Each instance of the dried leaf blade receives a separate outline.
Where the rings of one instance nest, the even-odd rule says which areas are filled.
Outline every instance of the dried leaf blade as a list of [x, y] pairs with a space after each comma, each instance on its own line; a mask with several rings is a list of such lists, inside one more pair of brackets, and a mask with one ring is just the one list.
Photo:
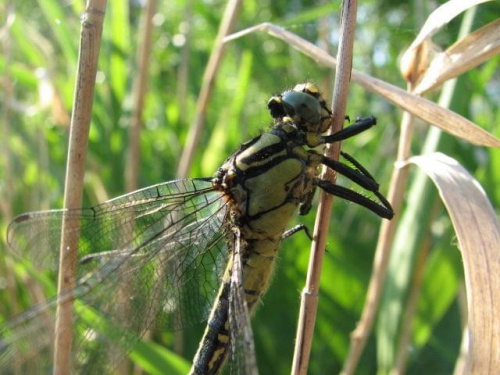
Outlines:
[[456, 17], [468, 9], [472, 7], [491, 0], [452, 0], [443, 4], [437, 8], [431, 13], [422, 27], [419, 33], [402, 58], [402, 60], [411, 60], [411, 56], [414, 55], [414, 51], [420, 49], [426, 41], [427, 41], [443, 27]]
[[468, 308], [469, 350], [467, 358], [466, 373], [494, 374], [500, 366], [500, 225], [493, 208], [481, 186], [457, 161], [441, 153], [434, 153], [411, 158], [409, 162], [418, 166], [430, 177], [438, 189], [442, 200], [450, 215], [458, 240], [464, 263]]
[[437, 54], [431, 62], [429, 66], [418, 85], [414, 91], [417, 94], [422, 94], [430, 90], [439, 86], [447, 80], [458, 76], [472, 69], [496, 55], [500, 53], [500, 18], [482, 27], [459, 41], [453, 45], [444, 52]]

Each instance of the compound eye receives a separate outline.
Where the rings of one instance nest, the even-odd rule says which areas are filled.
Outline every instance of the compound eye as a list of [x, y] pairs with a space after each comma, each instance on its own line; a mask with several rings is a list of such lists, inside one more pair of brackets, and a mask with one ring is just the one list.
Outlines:
[[283, 94], [282, 99], [285, 109], [289, 115], [299, 122], [314, 123], [314, 124], [319, 122], [321, 118], [322, 109], [318, 100], [309, 94], [295, 91], [288, 91]]
[[276, 95], [271, 98], [268, 102], [268, 108], [271, 115], [274, 119], [280, 119], [286, 116], [287, 114], [282, 101], [281, 95]]

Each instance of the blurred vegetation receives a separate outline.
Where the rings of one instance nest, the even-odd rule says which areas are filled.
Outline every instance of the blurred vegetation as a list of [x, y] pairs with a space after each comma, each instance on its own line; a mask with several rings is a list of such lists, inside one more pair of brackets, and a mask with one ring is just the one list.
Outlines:
[[[2, 146], [0, 172], [0, 227], [2, 234], [14, 215], [28, 211], [62, 207], [62, 203], [69, 124], [78, 53], [80, 18], [85, 6], [82, 1], [28, 0], [11, 4], [0, 3], [0, 75], [1, 79], [0, 100]], [[141, 187], [174, 179], [180, 155], [194, 112], [202, 78], [226, 2], [213, 0], [194, 2], [178, 0], [159, 3], [154, 19], [153, 46], [141, 138]], [[333, 73], [269, 36], [258, 33], [230, 43], [218, 76], [201, 141], [190, 173], [192, 177], [209, 176], [239, 145], [271, 125], [265, 102], [272, 94], [307, 80], [323, 84], [332, 80]], [[142, 1], [109, 0], [105, 22], [88, 152], [84, 207], [124, 193], [127, 149], [139, 22], [142, 9]], [[363, 208], [335, 200], [323, 273], [319, 308], [309, 374], [339, 373], [348, 350], [349, 336], [360, 316], [370, 275], [380, 219]], [[463, 271], [452, 228], [443, 207], [436, 205], [437, 214], [430, 231], [424, 234], [432, 247], [425, 266], [423, 286], [413, 327], [408, 373], [452, 374], [459, 350], [461, 337]], [[305, 281], [310, 241], [304, 234], [297, 234], [284, 242], [274, 281], [253, 320], [259, 366], [261, 374], [286, 374], [290, 372], [300, 293]], [[387, 0], [367, 0], [359, 4], [357, 37], [353, 68], [405, 88], [398, 67], [398, 57], [411, 42], [435, 4], [427, 1], [402, 2]], [[379, 126], [346, 142], [343, 147], [365, 166], [381, 184], [381, 191], [386, 192], [395, 155], [401, 111], [353, 84], [347, 111], [352, 117], [376, 115]], [[338, 12], [338, 2], [321, 6], [311, 1], [278, 1], [245, 1], [236, 28], [240, 29], [265, 21], [281, 25], [311, 41], [319, 40], [318, 23], [325, 16], [331, 25], [329, 51], [336, 51]], [[500, 137], [500, 78], [498, 57], [459, 78], [450, 108]], [[500, 151], [476, 147], [443, 134], [447, 139], [445, 152], [460, 161], [481, 183], [495, 207], [500, 207]], [[35, 275], [8, 255], [3, 235], [0, 244], [0, 320], [5, 320], [34, 303], [25, 286]], [[358, 369], [359, 374], [377, 373], [377, 333], [372, 334]], [[499, 17], [500, 7], [497, 2], [480, 6], [475, 18], [474, 30]], [[189, 362], [195, 353], [204, 325], [185, 331], [183, 357]], [[456, 38], [460, 24], [460, 16], [437, 35], [436, 41], [447, 45]], [[418, 153], [429, 127], [418, 124], [412, 147]], [[172, 333], [159, 332], [152, 337], [167, 349], [173, 340]], [[187, 63], [188, 74], [186, 83], [179, 79], [179, 71]], [[314, 214], [296, 220], [313, 227]], [[182, 59], [181, 54], [186, 42], [189, 47], [189, 60]], [[44, 281], [44, 293], [54, 292]], [[186, 20], [186, 7], [190, 7], [190, 22]], [[158, 360], [156, 355], [146, 355], [150, 361]], [[407, 201], [407, 206], [423, 203]]]

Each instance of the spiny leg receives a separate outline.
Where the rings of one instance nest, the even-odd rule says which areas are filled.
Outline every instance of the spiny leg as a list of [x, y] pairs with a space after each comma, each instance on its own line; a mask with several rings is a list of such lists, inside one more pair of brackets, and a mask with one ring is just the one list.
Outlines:
[[367, 130], [376, 124], [376, 119], [374, 116], [364, 117], [365, 118], [358, 119], [351, 125], [333, 134], [329, 135], [323, 137], [323, 143], [332, 143], [340, 141], [347, 139]]
[[370, 174], [368, 170], [361, 165], [356, 159], [349, 154], [345, 152], [341, 151], [340, 155], [347, 160], [357, 168], [363, 175], [372, 180], [375, 181], [375, 178]]
[[390, 220], [395, 215], [390, 204], [378, 191], [374, 192], [378, 199], [381, 201], [382, 205], [352, 190], [334, 184], [330, 181], [326, 180], [319, 180], [316, 185], [328, 193], [360, 205], [370, 210], [379, 216]]
[[[352, 164], [365, 176], [371, 180], [375, 181], [374, 177], [353, 157], [347, 153], [341, 151], [340, 154]], [[392, 212], [392, 207], [390, 203], [388, 201], [378, 190], [373, 192], [385, 207], [390, 208]]]
[[320, 162], [335, 171], [343, 175], [362, 187], [372, 192], [376, 192], [379, 188], [379, 184], [368, 173], [368, 176], [364, 174], [365, 169], [361, 170], [355, 169], [347, 165], [335, 160], [328, 158], [320, 154], [321, 158]]
[[[367, 170], [349, 154], [341, 152], [341, 155], [355, 166], [355, 169], [341, 162], [322, 156], [319, 162], [325, 165], [350, 179], [362, 187], [370, 191], [375, 192], [379, 190], [379, 185]], [[324, 143], [330, 143], [346, 139], [358, 134], [368, 129], [376, 124], [376, 119], [372, 116], [360, 119], [359, 119], [352, 125], [343, 129], [336, 133], [323, 138]]]
[[313, 238], [308, 227], [304, 224], [299, 224], [291, 228], [284, 232], [281, 238], [283, 240], [289, 237], [290, 237], [300, 231], [304, 231], [311, 241]]
[[[345, 152], [341, 152], [341, 155], [352, 164], [355, 168], [349, 166], [338, 161], [322, 156], [321, 163], [350, 179], [362, 187], [372, 192], [378, 198], [382, 205], [377, 203], [366, 197], [352, 190], [336, 185], [329, 181], [319, 179], [318, 186], [330, 194], [335, 195], [363, 206], [380, 216], [389, 219], [393, 217], [394, 213], [392, 207], [385, 197], [378, 191], [379, 185], [370, 173], [354, 158]], [[367, 130], [376, 124], [376, 118], [371, 116], [359, 119], [357, 119], [354, 124], [339, 131], [333, 134], [323, 137], [323, 143], [331, 143], [347, 139]]]

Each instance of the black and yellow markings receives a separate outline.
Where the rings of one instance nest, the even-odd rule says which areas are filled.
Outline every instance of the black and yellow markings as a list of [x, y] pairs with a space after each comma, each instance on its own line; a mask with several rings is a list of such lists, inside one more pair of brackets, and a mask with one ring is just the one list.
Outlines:
[[239, 154], [235, 160], [236, 162], [236, 167], [240, 170], [244, 172], [251, 167], [255, 168], [267, 164], [271, 160], [285, 156], [286, 156], [286, 148], [285, 150], [286, 143], [284, 145], [280, 136], [274, 134], [266, 133], [261, 135], [258, 143], [252, 145]]
[[[219, 169], [213, 181], [214, 188], [225, 195], [230, 204], [229, 226], [237, 227], [239, 233], [238, 242], [241, 259], [244, 297], [249, 312], [252, 312], [267, 288], [273, 272], [274, 264], [280, 243], [294, 214], [300, 207], [300, 214], [306, 214], [309, 210], [316, 187], [364, 206], [382, 217], [391, 218], [393, 214], [390, 205], [378, 191], [378, 185], [371, 175], [348, 154], [347, 159], [354, 167], [329, 159], [309, 148], [346, 139], [367, 129], [375, 124], [375, 118], [358, 119], [354, 124], [335, 134], [322, 136], [332, 122], [332, 115], [318, 89], [312, 83], [305, 83], [272, 97], [267, 104], [274, 121], [273, 128], [241, 146]], [[228, 355], [231, 337], [237, 337], [230, 332], [236, 327], [229, 327], [229, 311], [230, 283], [233, 260], [230, 256], [223, 279], [217, 302], [214, 306], [208, 325], [193, 364], [194, 374], [216, 374], [222, 367]], [[379, 198], [380, 204], [344, 187], [337, 186], [319, 177], [320, 163], [347, 177]], [[229, 243], [230, 250], [234, 250], [236, 245]]]
[[229, 320], [228, 318], [230, 285], [226, 274], [218, 296], [216, 302], [208, 320], [207, 327], [199, 349], [193, 362], [193, 366], [190, 373], [192, 375], [208, 375], [217, 374], [225, 361], [229, 344]]
[[222, 330], [215, 331], [216, 335], [216, 340], [214, 340], [216, 345], [213, 351], [213, 354], [210, 359], [208, 363], [208, 369], [210, 372], [213, 368], [214, 374], [221, 365], [225, 359], [229, 344], [229, 321], [227, 320], [224, 325], [224, 329]]

